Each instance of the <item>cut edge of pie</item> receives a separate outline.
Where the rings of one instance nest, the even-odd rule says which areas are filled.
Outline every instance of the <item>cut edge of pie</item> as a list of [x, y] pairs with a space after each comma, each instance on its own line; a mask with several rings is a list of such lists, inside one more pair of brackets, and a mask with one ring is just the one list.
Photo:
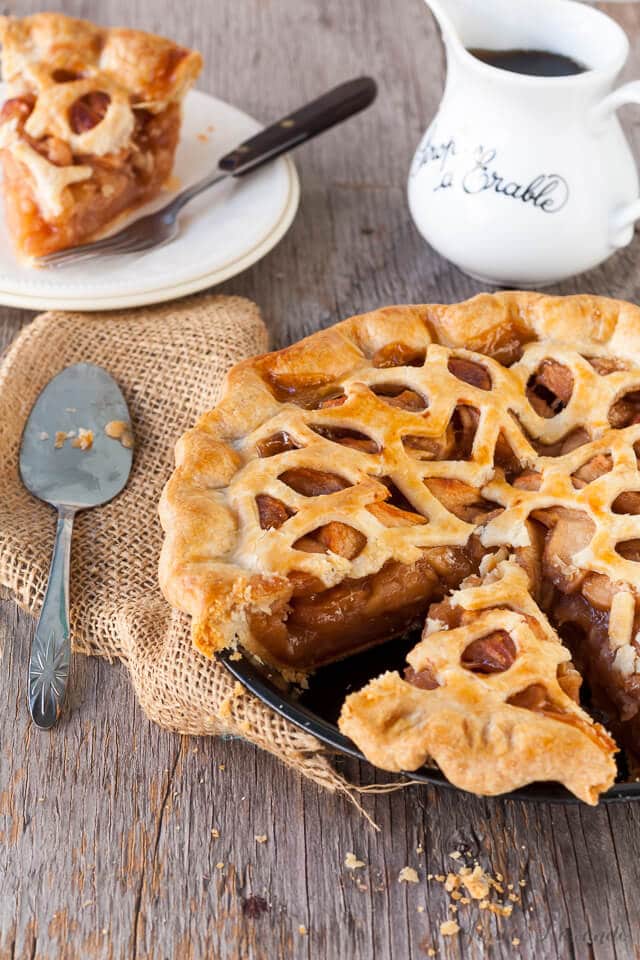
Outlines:
[[167, 39], [144, 32], [121, 28], [102, 28], [87, 21], [56, 13], [42, 13], [22, 18], [0, 17], [3, 77], [8, 87], [8, 96], [0, 111], [0, 158], [7, 225], [18, 256], [29, 259], [92, 240], [122, 216], [154, 198], [170, 178], [180, 131], [181, 101], [201, 70], [202, 56]]
[[537, 781], [558, 781], [586, 803], [593, 804], [615, 781], [617, 743], [578, 704], [580, 677], [571, 663], [571, 656], [531, 596], [528, 575], [514, 557], [500, 560], [490, 573], [466, 581], [430, 614], [420, 643], [409, 653], [404, 677], [389, 671], [346, 698], [339, 720], [339, 730], [352, 739], [374, 765], [393, 772], [416, 770], [428, 761], [434, 761], [453, 785], [484, 795], [498, 795]]
[[[191, 615], [193, 642], [205, 654], [238, 645], [294, 682], [320, 666], [407, 631], [504, 546], [528, 572], [534, 599], [561, 634], [617, 737], [640, 741], [640, 659], [638, 650], [640, 566], [633, 552], [635, 538], [640, 546], [640, 483], [636, 455], [640, 448], [640, 309], [628, 303], [590, 296], [553, 297], [532, 293], [483, 294], [461, 304], [388, 307], [351, 318], [280, 351], [244, 361], [228, 373], [219, 404], [177, 442], [175, 470], [162, 495], [160, 514], [165, 536], [160, 562], [160, 583], [169, 603]], [[481, 777], [466, 788], [486, 793]], [[611, 781], [596, 772], [589, 781], [596, 785]], [[587, 799], [586, 779], [574, 792]]]

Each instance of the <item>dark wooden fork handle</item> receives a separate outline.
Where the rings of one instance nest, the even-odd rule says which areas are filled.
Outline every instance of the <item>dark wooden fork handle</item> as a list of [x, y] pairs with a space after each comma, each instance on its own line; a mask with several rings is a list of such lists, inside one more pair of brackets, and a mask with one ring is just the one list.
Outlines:
[[371, 77], [360, 77], [341, 84], [318, 98], [266, 128], [234, 149], [219, 161], [219, 169], [234, 176], [240, 176], [275, 158], [368, 107], [376, 99], [377, 85]]

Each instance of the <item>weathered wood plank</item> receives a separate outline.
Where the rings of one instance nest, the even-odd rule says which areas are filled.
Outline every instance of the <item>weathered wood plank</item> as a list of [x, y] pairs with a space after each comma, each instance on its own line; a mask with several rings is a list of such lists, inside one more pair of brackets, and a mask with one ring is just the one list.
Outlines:
[[[343, 798], [328, 796], [244, 742], [178, 738], [148, 724], [135, 703], [124, 669], [78, 657], [69, 718], [54, 734], [38, 734], [29, 727], [24, 699], [24, 673], [32, 624], [8, 602], [0, 603], [0, 637], [4, 646], [0, 707], [3, 732], [0, 759], [0, 959], [80, 957], [147, 960], [217, 958], [364, 960], [417, 960], [436, 947], [439, 957], [626, 960], [639, 954], [640, 809], [624, 804], [596, 810], [478, 800], [445, 790], [409, 786], [400, 793], [363, 797], [363, 804], [382, 828], [376, 834]], [[222, 288], [256, 298], [268, 319], [274, 345], [281, 345], [344, 316], [390, 301], [450, 301], [469, 296], [480, 287], [428, 250], [409, 221], [405, 197], [406, 174], [416, 144], [440, 97], [443, 74], [442, 52], [432, 20], [420, 0], [387, 5], [380, 0], [243, 0], [194, 0], [178, 5], [165, 0], [57, 0], [48, 6], [110, 22], [124, 22], [162, 31], [202, 48], [208, 65], [201, 86], [267, 120], [351, 75], [370, 71], [380, 82], [380, 100], [367, 113], [304, 148], [298, 158], [304, 193], [300, 213], [288, 237], [263, 261]], [[509, 882], [527, 881], [510, 918], [497, 918], [471, 907], [458, 911], [462, 934], [448, 941], [438, 934], [450, 901], [441, 884], [425, 878], [451, 869], [450, 852], [464, 849]], [[639, 300], [638, 240], [601, 269], [557, 287], [559, 293], [586, 290]], [[607, 9], [633, 33], [629, 78], [640, 68], [640, 4], [608, 4]], [[30, 314], [0, 309], [0, 343], [7, 343]], [[386, 778], [350, 761], [343, 768], [353, 780], [369, 785]], [[5, 7], [20, 14], [39, 8], [40, 0], [12, 0]], [[419, 884], [398, 883], [399, 870], [408, 864], [419, 870]], [[639, 151], [640, 128], [630, 107], [623, 117]], [[343, 864], [349, 850], [366, 862], [366, 868], [350, 872]]]

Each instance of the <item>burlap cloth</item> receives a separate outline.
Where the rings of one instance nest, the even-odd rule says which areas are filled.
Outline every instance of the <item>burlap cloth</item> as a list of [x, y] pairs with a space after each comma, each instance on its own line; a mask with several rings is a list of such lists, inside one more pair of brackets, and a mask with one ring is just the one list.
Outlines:
[[161, 490], [173, 467], [173, 449], [176, 439], [206, 410], [215, 405], [224, 373], [233, 363], [267, 348], [267, 334], [256, 305], [239, 297], [204, 296], [155, 307], [116, 313], [50, 313], [40, 316], [20, 333], [3, 358], [0, 374], [0, 583], [9, 589], [21, 607], [36, 616], [43, 601], [55, 528], [53, 509], [29, 496], [18, 476], [18, 456], [23, 428], [34, 401], [45, 384], [67, 365], [86, 360], [103, 366], [116, 378], [128, 402], [137, 441], [130, 480], [124, 491], [108, 505], [78, 514], [74, 530], [71, 585], [71, 630], [75, 651], [124, 661], [141, 704], [148, 718], [171, 730], [194, 735], [239, 734], [330, 790], [347, 788], [315, 740], [282, 719], [248, 693], [241, 694], [225, 669], [196, 652], [190, 641], [188, 618], [168, 608], [157, 584], [157, 566], [162, 534], [156, 510]]

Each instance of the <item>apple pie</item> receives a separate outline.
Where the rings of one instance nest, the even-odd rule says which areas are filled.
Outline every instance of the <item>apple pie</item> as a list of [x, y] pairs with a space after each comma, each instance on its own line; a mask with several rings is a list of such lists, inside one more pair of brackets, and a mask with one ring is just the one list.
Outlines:
[[409, 656], [406, 672], [386, 674], [346, 700], [339, 726], [374, 763], [388, 770], [415, 769], [428, 759], [437, 761], [452, 782], [480, 794], [496, 794], [539, 779], [557, 779], [588, 803], [614, 782], [616, 742], [633, 762], [640, 750], [640, 309], [627, 303], [589, 296], [556, 297], [514, 292], [479, 296], [462, 304], [389, 307], [349, 319], [278, 352], [251, 359], [230, 370], [220, 404], [178, 441], [175, 470], [162, 495], [161, 518], [166, 535], [160, 566], [161, 585], [169, 602], [191, 615], [194, 643], [207, 656], [227, 646], [239, 646], [294, 681], [321, 666], [401, 635], [426, 621], [423, 639]]
[[8, 228], [18, 254], [30, 259], [91, 240], [120, 216], [156, 196], [170, 176], [180, 131], [181, 101], [202, 68], [201, 56], [161, 37], [128, 29], [107, 29], [58, 13], [42, 13], [20, 19], [0, 17], [0, 41], [2, 45], [2, 72], [9, 94], [0, 111], [0, 157]]

